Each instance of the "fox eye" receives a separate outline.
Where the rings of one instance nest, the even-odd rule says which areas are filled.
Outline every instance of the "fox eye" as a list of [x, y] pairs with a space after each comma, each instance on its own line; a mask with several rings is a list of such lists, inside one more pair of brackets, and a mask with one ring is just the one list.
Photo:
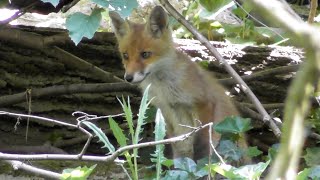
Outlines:
[[128, 53], [122, 53], [123, 59], [128, 60], [129, 58]]
[[141, 54], [140, 54], [143, 59], [146, 59], [150, 57], [152, 53], [151, 52], [143, 51], [145, 52], [141, 52]]

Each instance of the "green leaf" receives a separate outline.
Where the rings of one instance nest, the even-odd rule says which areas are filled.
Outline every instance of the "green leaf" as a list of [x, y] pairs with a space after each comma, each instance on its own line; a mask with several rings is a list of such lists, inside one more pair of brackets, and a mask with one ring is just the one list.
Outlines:
[[121, 105], [125, 114], [125, 118], [127, 122], [129, 127], [129, 131], [131, 135], [132, 141], [134, 141], [134, 130], [133, 119], [132, 112], [130, 104], [130, 99], [128, 95], [128, 102], [127, 104], [125, 100], [124, 101], [124, 97], [122, 97], [122, 102], [117, 98]]
[[232, 172], [236, 169], [230, 165], [225, 164], [215, 163], [216, 164], [211, 164], [209, 167], [210, 171], [213, 171], [218, 173], [222, 175], [227, 178], [232, 179], [234, 179], [241, 180], [246, 178], [240, 177]]
[[[163, 140], [165, 136], [165, 123], [164, 118], [161, 113], [161, 111], [162, 110], [158, 109], [156, 114], [155, 123], [155, 132], [154, 130], [155, 136], [155, 141]], [[160, 145], [156, 145], [156, 149], [155, 154], [152, 155], [157, 158], [154, 159], [156, 162], [156, 174], [157, 180], [160, 179], [162, 170], [161, 167], [162, 162], [166, 159], [164, 156], [164, 144], [158, 144]]]
[[214, 128], [215, 131], [222, 134], [225, 133], [229, 133], [238, 134], [243, 133], [251, 129], [250, 120], [249, 118], [242, 118], [237, 116], [233, 116], [231, 117], [227, 117], [221, 122], [215, 125]]
[[298, 180], [307, 180], [308, 178], [309, 173], [311, 172], [311, 168], [305, 168], [303, 171], [299, 172], [296, 178]]
[[224, 157], [224, 159], [231, 161], [229, 160], [238, 161], [242, 156], [242, 150], [237, 147], [236, 144], [229, 140], [222, 140], [219, 144], [219, 145], [217, 149], [218, 153]]
[[237, 7], [237, 8], [232, 10], [232, 12], [243, 20], [247, 17], [248, 13], [250, 13], [251, 12], [253, 8], [252, 4], [246, 1], [245, 0], [241, 6], [243, 7]]
[[100, 128], [99, 128], [94, 124], [88, 121], [83, 121], [82, 123], [84, 124], [92, 130], [99, 139], [100, 141], [104, 143], [104, 146], [101, 148], [108, 148], [109, 152], [114, 152], [115, 150], [114, 146], [111, 144], [107, 137]]
[[226, 178], [233, 179], [245, 180], [250, 179], [259, 179], [261, 175], [265, 170], [268, 166], [270, 162], [270, 160], [266, 162], [261, 162], [257, 164], [251, 165], [247, 165], [237, 168], [234, 167], [230, 165], [224, 164], [212, 164], [210, 167], [210, 169], [226, 177]]
[[316, 167], [312, 167], [310, 172], [308, 176], [310, 178], [313, 180], [319, 180], [320, 178], [320, 166], [314, 166]]
[[40, 0], [45, 3], [50, 3], [54, 6], [57, 7], [58, 3], [59, 5], [59, 0]]
[[195, 162], [191, 159], [187, 157], [182, 157], [184, 158], [178, 158], [174, 159], [174, 166], [175, 168], [180, 169], [186, 171], [190, 173], [192, 173], [196, 172], [196, 168], [197, 166]]
[[246, 152], [247, 156], [252, 157], [250, 158], [258, 156], [262, 154], [262, 150], [261, 152], [257, 147], [258, 146], [253, 146], [255, 147], [249, 147]]
[[126, 17], [130, 15], [132, 10], [138, 6], [138, 4], [137, 0], [93, 0], [91, 1], [105, 8], [109, 8], [110, 6], [118, 12], [122, 17]]
[[310, 166], [320, 165], [320, 147], [315, 147], [311, 148], [307, 148], [306, 150], [306, 154], [303, 156], [305, 160], [307, 165]]
[[261, 174], [263, 173], [268, 166], [270, 162], [270, 160], [266, 162], [261, 162], [257, 164], [252, 165], [248, 165], [242, 166], [233, 170], [233, 173], [241, 177], [244, 177], [246, 179], [260, 179]]
[[230, 3], [231, 2], [233, 1], [231, 0], [199, 0], [199, 2], [207, 11], [211, 12], [215, 12], [222, 8], [226, 5]]
[[167, 171], [166, 175], [163, 179], [162, 177], [162, 180], [185, 180], [190, 179], [189, 176], [189, 175], [186, 171], [176, 170], [170, 170], [168, 171]]
[[70, 168], [63, 170], [62, 175], [62, 180], [68, 180], [66, 179], [77, 180], [84, 180], [88, 178], [88, 177], [93, 171], [96, 166], [96, 164], [88, 168], [87, 166], [81, 167], [80, 166], [76, 168]]
[[151, 85], [148, 85], [144, 92], [141, 102], [139, 110], [137, 124], [133, 144], [137, 144], [139, 140], [139, 136], [140, 134], [143, 130], [142, 126], [145, 124], [145, 114], [149, 104], [150, 104], [151, 100], [148, 103], [148, 93]]
[[174, 161], [171, 159], [167, 159], [163, 161], [162, 164], [163, 165], [167, 167], [168, 168], [172, 168], [170, 167], [174, 165]]
[[109, 117], [109, 121], [110, 127], [114, 135], [117, 140], [117, 141], [120, 145], [122, 147], [127, 145], [127, 139], [124, 134], [122, 129], [119, 126], [114, 120], [112, 117]]
[[279, 150], [279, 146], [281, 146], [279, 144], [275, 144], [273, 145], [272, 146], [272, 147], [268, 149], [268, 159], [270, 160], [274, 160], [275, 159], [277, 154]]
[[74, 43], [77, 45], [82, 39], [83, 37], [92, 38], [94, 34], [97, 30], [100, 25], [101, 17], [101, 12], [105, 10], [99, 8], [95, 8], [89, 16], [79, 12], [73, 14], [68, 17], [66, 21], [66, 26], [69, 32], [69, 35]]

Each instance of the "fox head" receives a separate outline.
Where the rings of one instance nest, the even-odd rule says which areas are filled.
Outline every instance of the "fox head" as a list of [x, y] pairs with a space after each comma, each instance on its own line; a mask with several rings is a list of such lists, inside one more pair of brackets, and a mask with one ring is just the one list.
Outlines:
[[115, 34], [118, 41], [120, 51], [125, 70], [124, 79], [129, 82], [137, 83], [142, 81], [151, 73], [152, 65], [156, 61], [163, 59], [174, 49], [172, 41], [171, 31], [168, 25], [168, 17], [164, 9], [160, 6], [156, 6], [152, 11], [146, 23], [144, 24], [139, 24], [131, 22], [132, 21], [122, 19], [119, 14], [113, 11], [109, 12]]

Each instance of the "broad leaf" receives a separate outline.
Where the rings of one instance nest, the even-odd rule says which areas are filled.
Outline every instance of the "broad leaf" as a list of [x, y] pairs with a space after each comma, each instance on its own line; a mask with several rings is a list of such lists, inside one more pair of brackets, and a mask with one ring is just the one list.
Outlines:
[[118, 12], [119, 12], [121, 16], [126, 17], [130, 15], [132, 10], [138, 6], [137, 0], [93, 0], [91, 1], [102, 6], [105, 8], [110, 8], [110, 7], [114, 9]]
[[109, 119], [109, 121], [110, 127], [117, 141], [120, 145], [122, 147], [127, 145], [127, 139], [124, 134], [123, 131], [119, 126], [114, 120], [111, 116]]
[[314, 180], [316, 179], [319, 180], [320, 178], [320, 166], [314, 166], [316, 167], [312, 167], [310, 172], [308, 176], [308, 177]]
[[229, 140], [222, 140], [219, 144], [219, 145], [217, 149], [218, 153], [224, 157], [224, 159], [236, 161], [240, 160], [240, 159], [242, 156], [242, 150], [237, 147], [236, 144]]
[[83, 180], [88, 178], [88, 177], [93, 171], [96, 166], [96, 164], [88, 168], [87, 166], [81, 167], [80, 166], [76, 168], [70, 168], [63, 170], [62, 175], [62, 180], [68, 180], [66, 179], [75, 180]]
[[306, 151], [306, 155], [304, 155], [304, 159], [305, 159], [307, 165], [310, 166], [320, 165], [320, 148], [318, 147], [315, 147], [311, 148], [307, 148]]
[[114, 152], [115, 150], [114, 146], [111, 144], [107, 137], [100, 128], [99, 128], [94, 124], [88, 121], [83, 121], [82, 123], [84, 124], [92, 130], [99, 139], [99, 141], [103, 142], [104, 144], [105, 145], [101, 148], [107, 148], [110, 152]]
[[78, 12], [71, 15], [67, 18], [66, 22], [66, 26], [69, 31], [69, 35], [74, 43], [77, 45], [82, 39], [83, 37], [92, 38], [94, 34], [97, 30], [100, 25], [101, 17], [101, 13], [104, 9], [96, 8], [92, 11], [91, 15], [86, 15], [82, 13]]
[[162, 180], [185, 180], [190, 179], [189, 176], [188, 172], [180, 170], [169, 170], [170, 171], [167, 171], [166, 175], [163, 179], [162, 177]]
[[195, 162], [191, 159], [186, 157], [182, 158], [180, 158], [174, 159], [174, 167], [178, 169], [179, 169], [192, 173], [196, 172], [196, 168], [197, 166]]
[[244, 178], [240, 177], [232, 172], [236, 169], [230, 165], [225, 164], [215, 163], [216, 164], [211, 164], [209, 167], [209, 168], [212, 174], [212, 171], [216, 172], [230, 179], [237, 179], [241, 180], [246, 178]]
[[249, 165], [247, 165], [237, 168], [234, 169], [233, 173], [240, 176], [240, 177], [244, 177], [246, 179], [260, 179], [261, 174], [263, 173], [268, 166], [270, 162], [270, 160], [266, 162], [261, 162], [257, 164]]
[[236, 134], [243, 133], [251, 129], [250, 120], [249, 118], [242, 118], [237, 116], [233, 116], [231, 117], [227, 117], [221, 122], [215, 125], [214, 128], [215, 131], [222, 134], [225, 133], [231, 133]]
[[211, 12], [215, 12], [219, 10], [219, 9], [224, 7], [224, 6], [228, 4], [233, 0], [199, 0], [199, 2], [207, 11]]
[[255, 157], [261, 155], [262, 154], [262, 150], [261, 152], [257, 147], [258, 146], [253, 146], [255, 147], [249, 147], [246, 152], [247, 156], [251, 157]]
[[51, 3], [52, 5], [56, 7], [59, 3], [59, 0], [41, 0], [42, 2], [47, 3]]

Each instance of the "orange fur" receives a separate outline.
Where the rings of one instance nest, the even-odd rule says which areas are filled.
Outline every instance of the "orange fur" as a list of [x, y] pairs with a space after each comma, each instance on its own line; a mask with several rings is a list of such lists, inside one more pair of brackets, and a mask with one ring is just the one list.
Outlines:
[[[138, 24], [122, 19], [116, 12], [109, 12], [119, 45], [119, 50], [122, 55], [123, 62], [126, 72], [125, 79], [131, 82], [138, 83], [143, 90], [151, 83], [149, 94], [155, 97], [153, 103], [156, 107], [160, 108], [167, 123], [167, 132], [169, 137], [180, 135], [192, 131], [188, 128], [179, 125], [181, 124], [194, 127], [200, 125], [196, 119], [200, 120], [204, 124], [210, 122], [218, 122], [224, 119], [225, 116], [235, 115], [239, 114], [230, 100], [225, 94], [224, 88], [218, 84], [217, 80], [212, 77], [194, 63], [184, 54], [174, 48], [171, 32], [168, 26], [168, 18], [164, 10], [160, 6], [156, 6], [152, 11], [147, 23], [143, 24]], [[185, 141], [177, 143], [172, 145], [174, 158], [184, 156], [198, 159], [208, 154], [209, 148], [209, 137], [208, 130], [206, 129], [194, 136], [189, 138]], [[214, 144], [218, 144], [220, 138], [219, 134], [215, 133], [213, 135]]]

